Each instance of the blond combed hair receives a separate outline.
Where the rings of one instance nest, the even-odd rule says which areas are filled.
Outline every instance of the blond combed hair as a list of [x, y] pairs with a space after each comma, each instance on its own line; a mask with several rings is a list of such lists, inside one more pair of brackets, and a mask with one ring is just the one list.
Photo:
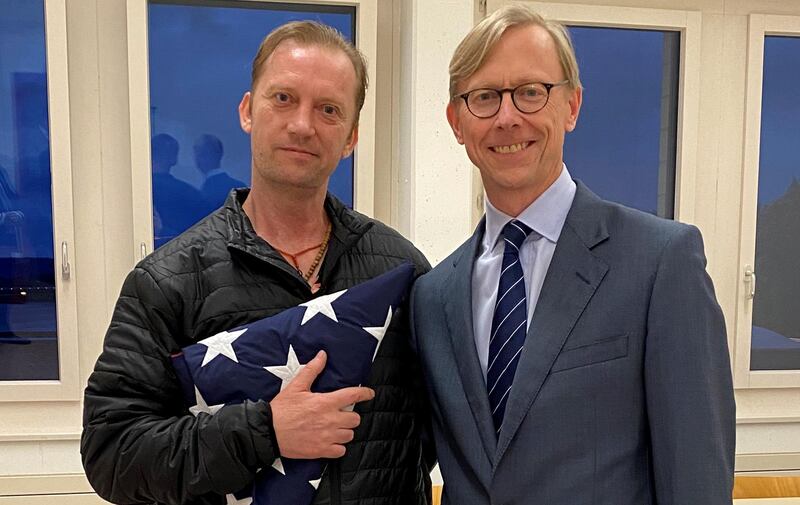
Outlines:
[[532, 25], [542, 27], [550, 34], [556, 46], [562, 69], [571, 89], [581, 88], [578, 65], [573, 45], [565, 26], [558, 22], [546, 19], [525, 5], [512, 4], [498, 9], [472, 28], [455, 50], [449, 66], [450, 81], [449, 90], [451, 99], [457, 96], [459, 85], [474, 74], [484, 63], [488, 55], [506, 31], [511, 27]]
[[281, 43], [290, 40], [302, 46], [317, 46], [342, 51], [350, 60], [355, 71], [357, 84], [356, 95], [356, 123], [364, 103], [368, 84], [367, 64], [365, 56], [337, 30], [327, 25], [314, 21], [295, 21], [283, 25], [270, 32], [263, 40], [260, 45], [252, 64], [251, 79], [251, 90], [253, 89], [263, 70], [264, 65], [270, 56]]

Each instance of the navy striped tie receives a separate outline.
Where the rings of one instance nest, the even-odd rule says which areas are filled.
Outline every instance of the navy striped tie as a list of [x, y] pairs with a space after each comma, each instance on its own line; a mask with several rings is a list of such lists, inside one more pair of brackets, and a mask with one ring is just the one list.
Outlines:
[[514, 376], [524, 344], [527, 327], [527, 311], [526, 290], [522, 267], [519, 258], [519, 250], [531, 229], [520, 221], [513, 220], [506, 224], [502, 231], [505, 243], [496, 302], [490, 334], [487, 374], [487, 386], [491, 411], [496, 431], [499, 435]]

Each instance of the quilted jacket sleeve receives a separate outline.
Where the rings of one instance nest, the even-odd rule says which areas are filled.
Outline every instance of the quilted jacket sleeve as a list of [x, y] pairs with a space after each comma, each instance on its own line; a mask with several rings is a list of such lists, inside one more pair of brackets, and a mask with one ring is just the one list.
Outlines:
[[81, 445], [82, 460], [89, 481], [101, 497], [118, 504], [154, 503], [167, 504], [220, 504], [225, 502], [221, 495], [241, 490], [251, 481], [257, 468], [271, 463], [278, 453], [271, 440], [271, 412], [266, 402], [251, 402], [223, 407], [213, 416], [202, 414], [195, 418], [187, 413], [169, 355], [179, 349], [170, 329], [176, 319], [168, 299], [150, 274], [138, 267], [126, 278], [105, 339], [104, 348], [86, 387]]

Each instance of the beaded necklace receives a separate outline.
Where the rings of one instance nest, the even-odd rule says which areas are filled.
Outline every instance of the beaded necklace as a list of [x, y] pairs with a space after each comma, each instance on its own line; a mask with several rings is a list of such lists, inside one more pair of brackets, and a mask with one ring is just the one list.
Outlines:
[[[318, 244], [293, 254], [273, 246], [273, 248], [283, 255], [289, 257], [295, 268], [307, 283], [308, 282], [320, 263], [328, 247], [331, 230], [331, 223], [329, 222], [322, 242]], [[297, 257], [315, 249], [319, 249], [308, 271], [305, 273], [300, 269]]]

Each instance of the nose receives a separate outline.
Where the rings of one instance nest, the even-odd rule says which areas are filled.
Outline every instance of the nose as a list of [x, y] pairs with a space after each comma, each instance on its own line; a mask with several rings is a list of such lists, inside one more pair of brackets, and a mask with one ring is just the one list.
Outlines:
[[309, 104], [302, 104], [296, 108], [287, 125], [287, 130], [289, 134], [301, 137], [307, 137], [313, 135], [315, 131], [313, 120], [314, 108]]
[[512, 96], [510, 91], [504, 91], [502, 95], [500, 107], [495, 117], [495, 126], [502, 129], [508, 129], [519, 125], [520, 117], [520, 112], [513, 103]]

